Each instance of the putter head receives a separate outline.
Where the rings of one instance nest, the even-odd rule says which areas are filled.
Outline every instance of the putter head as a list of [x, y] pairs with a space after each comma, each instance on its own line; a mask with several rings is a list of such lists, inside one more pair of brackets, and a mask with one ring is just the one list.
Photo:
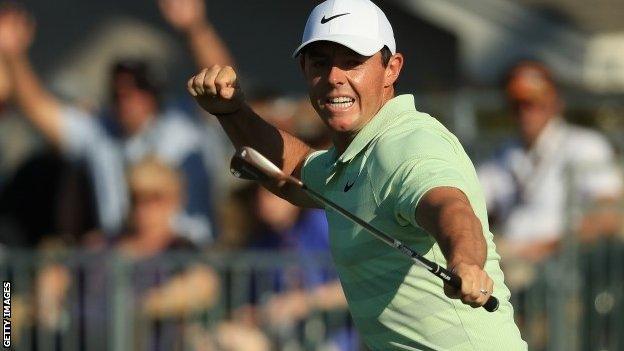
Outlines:
[[230, 170], [233, 175], [238, 178], [257, 181], [279, 180], [285, 177], [282, 171], [268, 159], [252, 148], [245, 146], [238, 149], [231, 161]]

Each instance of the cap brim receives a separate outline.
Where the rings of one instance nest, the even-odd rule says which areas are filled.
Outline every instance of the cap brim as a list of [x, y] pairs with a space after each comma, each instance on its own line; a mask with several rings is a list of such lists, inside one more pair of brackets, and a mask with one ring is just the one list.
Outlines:
[[381, 40], [377, 41], [358, 36], [344, 35], [334, 35], [330, 36], [315, 38], [304, 42], [293, 52], [292, 57], [295, 58], [299, 55], [303, 48], [312, 43], [320, 41], [327, 41], [336, 43], [344, 46], [363, 56], [372, 56], [374, 55], [383, 48], [384, 44]]

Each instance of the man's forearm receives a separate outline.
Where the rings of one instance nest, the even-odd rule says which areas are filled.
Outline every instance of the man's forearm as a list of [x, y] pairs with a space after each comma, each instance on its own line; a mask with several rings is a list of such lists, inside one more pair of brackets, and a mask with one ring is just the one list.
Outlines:
[[[300, 168], [306, 156], [313, 150], [296, 137], [269, 124], [251, 110], [246, 104], [238, 112], [217, 117], [222, 126], [233, 143], [235, 147], [250, 146], [258, 151], [283, 170], [285, 173], [300, 178]], [[311, 208], [316, 208], [320, 206], [297, 187], [287, 183], [280, 186], [276, 183], [269, 181], [262, 184], [273, 193], [297, 206]]]
[[[312, 150], [303, 142], [284, 131], [279, 130], [265, 121], [252, 110], [244, 101], [243, 95], [238, 84], [236, 73], [233, 68], [229, 66], [223, 67], [216, 65], [210, 68], [204, 69], [188, 80], [187, 87], [189, 92], [203, 109], [216, 116], [227, 134], [236, 147], [249, 146], [257, 150], [280, 168], [286, 174], [298, 177], [304, 159]], [[304, 207], [316, 207], [320, 206], [296, 186], [280, 184], [278, 178], [264, 184], [270, 191], [294, 204]]]
[[447, 265], [451, 269], [460, 263], [475, 265], [483, 268], [487, 253], [487, 247], [480, 222], [474, 213], [467, 198], [459, 190], [452, 188], [438, 188], [427, 193], [420, 203], [416, 213], [416, 221], [435, 237], [447, 261]]
[[495, 288], [494, 282], [487, 273], [484, 268], [487, 255], [487, 246], [480, 221], [474, 213], [468, 198], [461, 190], [453, 187], [439, 187], [431, 190], [421, 199], [416, 210], [416, 222], [435, 237], [447, 261], [447, 268], [455, 273], [461, 281], [461, 287], [445, 285], [445, 292], [449, 297], [461, 299], [463, 303], [468, 304], [473, 307], [483, 306], [488, 300]]
[[292, 174], [295, 169], [311, 150], [305, 143], [288, 133], [273, 126], [264, 120], [259, 116], [247, 105], [243, 105], [241, 109], [235, 113], [217, 116], [220, 123], [233, 143], [235, 147], [249, 146], [255, 149], [265, 156], [284, 171], [287, 174]]
[[470, 208], [465, 204], [457, 203], [453, 203], [444, 206], [440, 211], [439, 228], [436, 238], [447, 260], [448, 267], [452, 269], [459, 263], [473, 264], [483, 268], [485, 263], [487, 252], [487, 248], [481, 225], [479, 221]]

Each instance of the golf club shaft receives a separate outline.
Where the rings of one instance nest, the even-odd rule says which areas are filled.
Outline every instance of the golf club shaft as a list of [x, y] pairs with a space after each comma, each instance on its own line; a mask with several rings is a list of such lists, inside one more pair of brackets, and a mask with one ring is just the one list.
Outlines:
[[[321, 203], [331, 208], [343, 216], [361, 226], [383, 242], [408, 256], [415, 262], [424, 267], [432, 273], [440, 278], [451, 286], [460, 289], [462, 284], [461, 279], [458, 275], [437, 264], [432, 262], [408, 247], [398, 240], [391, 237], [343, 208], [315, 191], [309, 188], [300, 181], [292, 177], [288, 177], [288, 180], [298, 185], [308, 194]], [[490, 295], [489, 299], [482, 307], [491, 313], [497, 310], [499, 303], [496, 297]]]
[[[403, 253], [451, 286], [457, 289], [461, 289], [462, 282], [460, 277], [435, 263], [428, 260], [399, 241], [384, 233], [371, 225], [315, 191], [309, 188], [300, 180], [292, 176], [284, 174], [284, 172], [260, 153], [249, 147], [244, 147], [240, 149], [232, 160], [231, 167], [233, 174], [244, 179], [252, 179], [261, 181], [268, 179], [273, 179], [279, 182], [288, 182], [300, 188], [310, 196], [320, 203], [336, 211], [349, 220], [361, 226], [380, 240]], [[499, 305], [498, 301], [494, 296], [490, 296], [488, 300], [483, 306], [487, 311], [492, 312], [497, 310]]]

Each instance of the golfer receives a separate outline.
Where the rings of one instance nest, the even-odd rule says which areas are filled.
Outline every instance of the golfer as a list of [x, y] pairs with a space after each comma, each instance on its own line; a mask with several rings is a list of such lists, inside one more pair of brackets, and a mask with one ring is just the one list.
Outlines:
[[[444, 286], [441, 280], [332, 210], [327, 210], [332, 254], [355, 323], [369, 349], [377, 350], [523, 350], [527, 348], [513, 319], [513, 310], [488, 225], [485, 203], [472, 163], [455, 136], [430, 115], [416, 111], [412, 95], [395, 96], [394, 85], [400, 74], [404, 59], [397, 51], [392, 28], [383, 12], [369, 0], [328, 0], [317, 6], [309, 16], [301, 44], [294, 52], [308, 85], [310, 101], [330, 131], [334, 145], [329, 150], [315, 151], [293, 136], [266, 123], [246, 105], [233, 68], [216, 66], [203, 70], [187, 82], [189, 91], [206, 111], [216, 115], [235, 146], [251, 146], [266, 156], [286, 173], [302, 179], [310, 187], [374, 226], [398, 239], [430, 260], [447, 267], [462, 278], [461, 290]], [[314, 207], [320, 206], [293, 185], [264, 184], [278, 195], [299, 206]], [[500, 300], [500, 308], [491, 314], [481, 308], [492, 293]]]

